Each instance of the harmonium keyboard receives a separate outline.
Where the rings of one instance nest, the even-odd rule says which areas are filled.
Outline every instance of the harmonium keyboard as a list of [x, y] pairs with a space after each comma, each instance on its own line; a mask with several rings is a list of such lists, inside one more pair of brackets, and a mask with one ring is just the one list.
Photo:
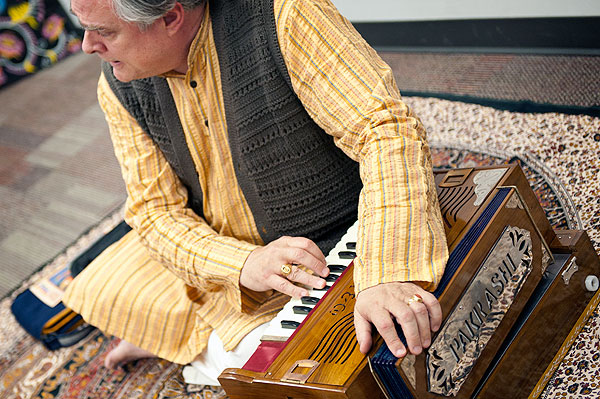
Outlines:
[[450, 253], [445, 272], [434, 294], [439, 299], [443, 313], [443, 322], [439, 331], [433, 335], [431, 347], [416, 356], [411, 354], [399, 359], [393, 356], [381, 338], [375, 334], [373, 348], [368, 355], [360, 354], [353, 325], [354, 289], [352, 275], [352, 263], [357, 235], [355, 224], [326, 257], [331, 273], [329, 287], [321, 291], [312, 289], [308, 297], [291, 300], [270, 324], [258, 349], [242, 368], [225, 370], [218, 379], [230, 398], [278, 398], [287, 399], [326, 398], [537, 398], [586, 319], [598, 302], [597, 290], [600, 261], [586, 233], [578, 230], [553, 230], [519, 165], [509, 165], [435, 171], [435, 180]]

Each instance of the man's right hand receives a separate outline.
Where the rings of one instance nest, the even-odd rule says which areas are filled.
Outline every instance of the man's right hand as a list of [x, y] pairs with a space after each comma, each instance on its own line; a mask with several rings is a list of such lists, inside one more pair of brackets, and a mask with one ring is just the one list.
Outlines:
[[[405, 336], [409, 351], [416, 356], [430, 346], [432, 333], [439, 330], [442, 320], [442, 311], [438, 300], [434, 295], [411, 282], [390, 282], [376, 285], [360, 292], [357, 296], [354, 312], [354, 320], [357, 338], [361, 352], [367, 354], [372, 344], [372, 326], [373, 324], [386, 343], [391, 352], [398, 358], [403, 357], [407, 354], [407, 349], [398, 336], [394, 323], [397, 322], [401, 327]], [[421, 300], [412, 303], [409, 299], [416, 296]]]
[[[314, 288], [323, 288], [326, 284], [325, 280], [317, 276], [325, 277], [330, 273], [326, 265], [325, 257], [317, 245], [312, 241], [306, 238], [284, 236], [270, 243], [251, 252], [243, 266], [240, 276], [240, 284], [248, 289], [260, 292], [273, 289], [296, 298], [308, 295], [307, 289], [293, 283], [297, 283]], [[291, 271], [286, 277], [282, 275], [282, 264], [291, 266]], [[308, 271], [303, 270], [299, 265], [304, 266]]]

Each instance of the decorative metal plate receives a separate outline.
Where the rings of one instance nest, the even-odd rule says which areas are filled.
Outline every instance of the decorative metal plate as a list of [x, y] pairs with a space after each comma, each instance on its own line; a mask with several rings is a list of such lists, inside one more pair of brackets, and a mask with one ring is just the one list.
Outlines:
[[497, 184], [506, 172], [507, 168], [499, 168], [497, 169], [493, 169], [485, 170], [481, 171], [474, 176], [473, 181], [476, 187], [475, 188], [476, 199], [474, 203], [475, 206], [478, 206], [482, 204], [489, 193]]
[[478, 358], [513, 302], [522, 285], [529, 275], [532, 267], [532, 246], [530, 232], [517, 227], [507, 226], [490, 251], [456, 306], [445, 320], [443, 327], [428, 351], [427, 358], [428, 388], [430, 392], [446, 396], [456, 395], [469, 374]]

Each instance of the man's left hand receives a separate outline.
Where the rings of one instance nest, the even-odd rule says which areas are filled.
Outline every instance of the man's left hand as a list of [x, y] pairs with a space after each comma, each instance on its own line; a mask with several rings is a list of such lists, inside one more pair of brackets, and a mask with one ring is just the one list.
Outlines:
[[[360, 292], [357, 297], [354, 312], [354, 323], [361, 352], [366, 354], [370, 349], [372, 342], [372, 325], [374, 325], [392, 353], [399, 358], [403, 357], [407, 354], [407, 350], [399, 338], [395, 328], [394, 320], [400, 325], [405, 336], [409, 351], [416, 356], [431, 344], [431, 332], [437, 331], [440, 327], [442, 319], [442, 312], [438, 300], [432, 294], [415, 284], [408, 282], [391, 282], [377, 285], [366, 289]], [[422, 301], [408, 300], [421, 297]]]

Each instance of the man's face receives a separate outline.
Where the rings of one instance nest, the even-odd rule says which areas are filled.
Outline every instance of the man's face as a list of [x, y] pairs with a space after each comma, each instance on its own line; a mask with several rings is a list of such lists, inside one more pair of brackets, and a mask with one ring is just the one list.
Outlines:
[[160, 19], [142, 32], [136, 24], [126, 22], [118, 18], [112, 10], [110, 0], [72, 0], [71, 5], [72, 12], [77, 16], [85, 31], [82, 47], [83, 51], [89, 54], [95, 53], [103, 60], [109, 62], [112, 66], [115, 77], [123, 82], [166, 73], [176, 67], [172, 55], [169, 51], [172, 46], [167, 44], [168, 38]]

